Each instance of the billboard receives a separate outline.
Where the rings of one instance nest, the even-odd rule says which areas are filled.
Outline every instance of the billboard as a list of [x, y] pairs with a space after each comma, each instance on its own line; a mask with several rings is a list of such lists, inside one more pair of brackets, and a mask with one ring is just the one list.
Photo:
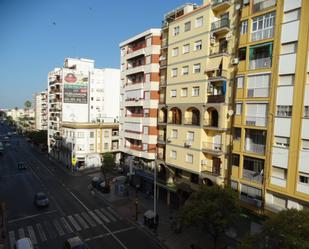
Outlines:
[[66, 103], [83, 104], [87, 104], [88, 100], [88, 84], [89, 78], [81, 74], [76, 74], [71, 72], [64, 75], [63, 79], [64, 83], [64, 98], [63, 102]]

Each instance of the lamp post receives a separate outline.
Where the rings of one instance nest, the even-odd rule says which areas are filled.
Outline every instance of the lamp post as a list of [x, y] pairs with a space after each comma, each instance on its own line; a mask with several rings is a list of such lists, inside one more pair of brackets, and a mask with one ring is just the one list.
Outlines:
[[157, 208], [157, 165], [155, 162], [154, 173], [154, 226], [158, 225], [156, 224]]

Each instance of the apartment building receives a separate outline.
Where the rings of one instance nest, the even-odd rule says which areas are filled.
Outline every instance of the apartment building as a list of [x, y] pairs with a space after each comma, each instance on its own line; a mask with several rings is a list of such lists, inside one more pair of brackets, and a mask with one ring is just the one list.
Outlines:
[[66, 158], [66, 154], [61, 151], [63, 131], [61, 127], [62, 122], [85, 123], [113, 122], [119, 118], [119, 93], [120, 81], [119, 79], [120, 73], [118, 69], [102, 69], [94, 68], [94, 60], [84, 59], [66, 58], [62, 68], [56, 68], [48, 74], [48, 141], [49, 153], [57, 159]]
[[143, 174], [148, 174], [152, 175], [151, 169], [153, 169], [156, 155], [157, 133], [157, 114], [159, 98], [159, 61], [161, 40], [160, 37], [160, 29], [149, 29], [121, 43], [120, 42], [121, 60], [121, 100], [120, 109], [121, 113], [120, 120], [120, 149], [123, 153], [122, 160], [129, 166], [131, 174], [135, 175], [137, 185], [150, 190], [152, 182], [147, 182], [147, 177]]
[[47, 109], [48, 111], [47, 104], [47, 91], [45, 91], [35, 94], [34, 99], [35, 120], [35, 129], [38, 130], [47, 130]]
[[[158, 120], [159, 134], [157, 154], [157, 163], [161, 165], [160, 169], [166, 177], [168, 186], [175, 185], [177, 189], [181, 189], [187, 192], [198, 188], [199, 184], [211, 185], [216, 184], [221, 185], [225, 184], [228, 176], [228, 166], [231, 118], [233, 113], [231, 104], [232, 96], [231, 83], [233, 79], [235, 66], [231, 60], [236, 47], [234, 34], [237, 26], [237, 18], [234, 1], [205, 1], [200, 7], [195, 4], [186, 4], [167, 14], [164, 19], [162, 30], [162, 40], [160, 76], [160, 99]], [[167, 193], [168, 199], [171, 193]], [[173, 191], [172, 187], [169, 191]]]
[[231, 187], [239, 191], [240, 199], [249, 206], [274, 211], [286, 208], [301, 208], [309, 202], [309, 168], [305, 161], [308, 156], [309, 133], [306, 128], [309, 106], [308, 69], [308, 40], [309, 20], [306, 14], [309, 10], [309, 2], [305, 0], [252, 0], [242, 2], [240, 15], [239, 45], [237, 61], [239, 60], [237, 75], [235, 81], [235, 110], [233, 136], [233, 152], [231, 160]]
[[[116, 161], [119, 161], [119, 148], [118, 144], [119, 136], [119, 124], [110, 122], [104, 123], [79, 123], [65, 122], [61, 124], [63, 131], [63, 141], [61, 150], [66, 154], [62, 159], [63, 163], [64, 163], [69, 167], [82, 169], [92, 167], [100, 167], [102, 164], [102, 158], [104, 153], [108, 152], [115, 153], [116, 157]], [[76, 165], [73, 167], [71, 158], [76, 158]]]

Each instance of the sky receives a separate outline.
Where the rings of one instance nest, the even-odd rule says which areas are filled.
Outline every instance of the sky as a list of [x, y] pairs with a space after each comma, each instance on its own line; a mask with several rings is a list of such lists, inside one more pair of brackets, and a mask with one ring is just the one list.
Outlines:
[[[186, 0], [104, 0], [0, 0], [0, 108], [6, 108], [23, 107], [26, 100], [33, 100], [34, 93], [45, 90], [47, 85], [47, 73], [57, 67], [61, 67], [66, 57], [76, 57], [94, 59], [96, 68], [119, 68], [120, 61], [119, 43], [150, 28], [160, 28], [164, 14], [185, 3]], [[201, 0], [193, 2], [201, 4]]]

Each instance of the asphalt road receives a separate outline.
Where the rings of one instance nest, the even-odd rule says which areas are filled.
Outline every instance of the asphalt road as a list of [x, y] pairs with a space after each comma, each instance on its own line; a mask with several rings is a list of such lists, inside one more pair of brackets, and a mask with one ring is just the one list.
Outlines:
[[[11, 137], [10, 145], [5, 146], [5, 151], [0, 157], [0, 200], [6, 203], [8, 218], [8, 234], [10, 249], [14, 249], [15, 241], [23, 237], [29, 237], [34, 244], [34, 248], [49, 249], [63, 248], [64, 241], [69, 237], [79, 236], [84, 240], [90, 249], [138, 249], [151, 249], [160, 248], [154, 239], [133, 224], [123, 218], [106, 202], [97, 196], [92, 196], [88, 188], [92, 175], [72, 176], [50, 162], [46, 155], [39, 153], [32, 145], [25, 141], [24, 137], [15, 135]], [[33, 204], [34, 193], [44, 191], [49, 196], [50, 204], [47, 208], [38, 208]], [[24, 161], [29, 167], [25, 170], [17, 170], [18, 161]], [[9, 128], [5, 125], [0, 125], [0, 136], [8, 133]]]

